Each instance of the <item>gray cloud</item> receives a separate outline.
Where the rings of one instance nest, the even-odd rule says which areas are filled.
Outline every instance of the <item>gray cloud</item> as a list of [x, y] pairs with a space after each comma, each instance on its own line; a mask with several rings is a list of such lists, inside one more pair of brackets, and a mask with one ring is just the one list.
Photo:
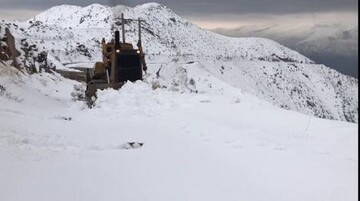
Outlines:
[[358, 4], [358, 0], [270, 0], [221, 0], [223, 1], [215, 0], [196, 0], [198, 1], [190, 0], [149, 0], [109, 0], [105, 1], [93, 0], [46, 0], [48, 1], [40, 0], [0, 0], [0, 7], [5, 8], [35, 9], [39, 10], [44, 9], [61, 4], [73, 4], [83, 6], [96, 3], [111, 5], [121, 4], [129, 6], [134, 6], [136, 5], [154, 1], [165, 5], [174, 10], [178, 13], [184, 15], [197, 16], [207, 14], [238, 14], [261, 13], [281, 14], [311, 12], [345, 11], [348, 10], [352, 11], [357, 10]]

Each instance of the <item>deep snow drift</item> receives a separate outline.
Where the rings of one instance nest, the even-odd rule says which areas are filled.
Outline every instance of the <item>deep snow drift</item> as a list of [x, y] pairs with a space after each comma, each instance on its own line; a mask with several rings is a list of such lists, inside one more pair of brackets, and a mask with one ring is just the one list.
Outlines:
[[[191, 86], [180, 84], [168, 85], [173, 87], [161, 88], [170, 80], [147, 78], [144, 82], [128, 83], [119, 91], [110, 90], [101, 91], [93, 109], [87, 108], [83, 102], [73, 100], [73, 95], [84, 87], [79, 83], [67, 80], [57, 75], [46, 74], [24, 75], [0, 63], [0, 138], [0, 200], [8, 201], [35, 200], [69, 201], [114, 200], [157, 200], [225, 200], [229, 201], [248, 200], [271, 200], [275, 201], [304, 200], [319, 201], [358, 200], [358, 145], [357, 124], [320, 119], [310, 116], [278, 108], [247, 93], [243, 92], [221, 80], [210, 77], [213, 87], [209, 88], [198, 83], [199, 93], [192, 92]], [[142, 147], [128, 150], [127, 142], [144, 143]]]

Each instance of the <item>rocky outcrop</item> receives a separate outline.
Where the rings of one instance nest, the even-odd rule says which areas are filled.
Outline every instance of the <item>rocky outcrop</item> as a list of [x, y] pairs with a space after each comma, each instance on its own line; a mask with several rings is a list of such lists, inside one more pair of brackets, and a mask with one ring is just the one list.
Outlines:
[[[15, 40], [14, 36], [13, 36], [8, 28], [4, 28], [0, 26], [0, 41], [1, 41], [0, 46], [0, 60], [5, 61], [11, 60], [12, 61], [11, 65], [17, 68], [19, 68], [19, 64], [17, 60], [17, 57], [20, 56], [20, 52], [16, 49]], [[2, 33], [2, 29], [4, 29], [4, 34], [1, 34]]]

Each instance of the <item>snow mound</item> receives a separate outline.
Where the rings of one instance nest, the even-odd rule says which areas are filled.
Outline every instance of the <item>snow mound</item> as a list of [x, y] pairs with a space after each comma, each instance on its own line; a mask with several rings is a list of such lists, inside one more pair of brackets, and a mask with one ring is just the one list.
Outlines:
[[168, 110], [174, 110], [185, 106], [195, 102], [193, 98], [192, 94], [185, 93], [180, 96], [179, 97], [179, 93], [172, 91], [164, 89], [153, 89], [151, 85], [143, 82], [138, 81], [134, 83], [130, 82], [127, 83], [119, 90], [110, 89], [100, 90], [97, 93], [97, 98], [94, 104], [93, 112], [99, 113], [100, 114], [113, 112], [114, 115], [118, 115], [120, 114], [133, 116], [138, 115], [155, 116], [160, 114]]
[[[74, 86], [79, 84], [78, 82], [66, 79], [60, 75], [56, 73], [53, 74], [45, 73], [34, 74], [30, 75], [22, 72], [8, 65], [4, 65], [0, 63], [0, 85], [3, 90], [2, 95], [0, 95], [0, 99], [3, 99], [5, 107], [6, 108], [18, 107], [15, 105], [20, 102], [21, 104], [34, 107], [38, 106], [44, 110], [50, 109], [46, 106], [49, 106], [55, 103], [60, 104], [66, 103], [67, 104], [72, 104], [72, 99], [70, 95], [74, 90]], [[42, 101], [45, 96], [49, 101], [49, 103], [45, 103]]]

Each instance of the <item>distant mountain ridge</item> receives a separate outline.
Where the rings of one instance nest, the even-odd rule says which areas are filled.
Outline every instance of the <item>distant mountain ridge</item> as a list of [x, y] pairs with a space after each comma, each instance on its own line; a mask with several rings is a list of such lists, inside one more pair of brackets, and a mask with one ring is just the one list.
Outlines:
[[[39, 50], [48, 52], [48, 61], [59, 68], [64, 68], [63, 64], [82, 62], [93, 62], [101, 60], [100, 43], [101, 38], [111, 39], [113, 31], [120, 28], [114, 23], [114, 18], [119, 17], [120, 13], [124, 13], [126, 18], [136, 19], [140, 18], [146, 20], [143, 24], [143, 43], [148, 62], [153, 64], [149, 70], [155, 72], [162, 68], [164, 72], [168, 71], [173, 73], [163, 74], [163, 85], [170, 87], [178, 75], [185, 72], [183, 85], [188, 85], [191, 79], [197, 83], [193, 90], [200, 91], [207, 87], [213, 88], [209, 77], [213, 77], [231, 85], [269, 101], [281, 107], [324, 118], [358, 122], [358, 101], [357, 96], [358, 80], [341, 74], [323, 65], [317, 65], [312, 61], [299, 53], [268, 39], [262, 38], [230, 38], [201, 29], [190, 22], [178, 16], [165, 6], [155, 3], [149, 3], [132, 8], [120, 5], [115, 7], [111, 7], [95, 4], [83, 7], [64, 5], [54, 7], [42, 13], [27, 21], [18, 23], [6, 22], [0, 25], [9, 28], [17, 40], [17, 46], [21, 47], [21, 39], [25, 39], [29, 44], [35, 44]], [[137, 38], [137, 22], [126, 22], [126, 39], [135, 45]]]

